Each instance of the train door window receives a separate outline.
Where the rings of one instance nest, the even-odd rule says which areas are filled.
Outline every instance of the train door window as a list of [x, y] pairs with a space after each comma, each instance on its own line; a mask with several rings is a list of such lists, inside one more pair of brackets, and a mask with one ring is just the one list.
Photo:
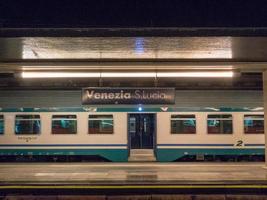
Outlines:
[[263, 134], [264, 132], [264, 115], [244, 115], [244, 133], [249, 134]]
[[136, 131], [136, 118], [134, 117], [130, 117], [129, 120], [129, 129], [130, 133], [135, 133]]
[[0, 115], [0, 134], [4, 134], [4, 116], [2, 115]]
[[196, 133], [196, 120], [195, 115], [171, 115], [171, 134], [192, 134]]
[[40, 115], [16, 115], [15, 120], [15, 134], [39, 134], [41, 129], [41, 124]]
[[73, 134], [77, 133], [77, 116], [75, 115], [53, 115], [52, 118], [52, 134]]
[[88, 121], [89, 133], [90, 134], [112, 134], [113, 132], [113, 115], [89, 115]]
[[208, 115], [207, 123], [208, 127], [208, 133], [211, 134], [232, 134], [233, 130], [232, 121], [232, 115], [229, 115], [221, 114], [219, 115]]

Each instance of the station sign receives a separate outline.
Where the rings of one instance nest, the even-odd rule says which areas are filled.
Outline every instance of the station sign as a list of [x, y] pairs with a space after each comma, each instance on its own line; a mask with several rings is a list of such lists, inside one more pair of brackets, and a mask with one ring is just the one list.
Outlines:
[[175, 104], [175, 88], [102, 88], [91, 87], [87, 88], [82, 88], [82, 105], [99, 104]]

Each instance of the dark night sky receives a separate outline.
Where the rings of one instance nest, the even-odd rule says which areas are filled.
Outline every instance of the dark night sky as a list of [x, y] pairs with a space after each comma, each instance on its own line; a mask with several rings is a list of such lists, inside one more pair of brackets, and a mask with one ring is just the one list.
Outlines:
[[267, 27], [267, 1], [239, 0], [171, 0], [79, 0], [24, 0], [20, 0], [16, 1], [10, 0], [0, 0], [0, 27], [93, 27], [263, 27]]

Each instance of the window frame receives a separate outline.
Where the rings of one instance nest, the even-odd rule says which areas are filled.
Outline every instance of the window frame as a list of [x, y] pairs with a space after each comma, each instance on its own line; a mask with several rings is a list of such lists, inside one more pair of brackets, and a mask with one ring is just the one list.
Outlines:
[[[14, 127], [14, 134], [18, 136], [29, 135], [41, 135], [42, 133], [42, 125], [41, 114], [37, 113], [39, 114], [35, 114], [35, 113], [33, 114], [15, 114]], [[36, 115], [40, 117], [36, 119], [23, 119], [20, 121], [40, 121], [40, 128], [38, 133], [16, 133], [16, 126], [17, 116], [34, 116], [32, 115]]]
[[[196, 114], [171, 114], [170, 117], [170, 134], [173, 135], [186, 135], [197, 134], [197, 121]], [[178, 132], [174, 133], [172, 131], [172, 120], [176, 119], [176, 120], [178, 119], [178, 121], [189, 120], [189, 119], [193, 119], [193, 118], [172, 118], [173, 115], [178, 115], [187, 116], [192, 115], [194, 116], [195, 124], [195, 132], [193, 133], [184, 133], [186, 132], [176, 133]]]
[[[206, 116], [206, 133], [209, 135], [225, 135], [223, 136], [229, 135], [233, 135], [234, 133], [234, 117], [232, 113], [228, 114], [230, 113], [208, 113]], [[231, 117], [231, 122], [232, 122], [231, 124], [232, 128], [231, 126], [232, 130], [231, 133], [210, 133], [209, 130], [208, 120], [217, 120], [228, 121], [226, 120], [230, 121], [229, 119], [225, 118], [209, 118], [209, 115], [230, 115]]]
[[[77, 114], [52, 114], [51, 117], [51, 134], [54, 135], [74, 135], [78, 134], [78, 119]], [[76, 121], [76, 132], [74, 133], [53, 133], [53, 121], [56, 121], [61, 120], [63, 119], [71, 121]], [[67, 115], [71, 116], [75, 116], [75, 118], [67, 118], [63, 117], [59, 118], [54, 118], [53, 120], [53, 116], [69, 116]]]
[[[88, 118], [87, 122], [88, 128], [88, 134], [93, 135], [110, 135], [115, 134], [114, 125], [114, 115], [112, 114], [89, 114], [87, 120]], [[112, 116], [112, 123], [113, 121], [112, 132], [104, 132], [90, 133], [90, 127], [89, 125], [90, 121], [100, 121], [102, 119], [111, 120], [111, 119], [103, 118], [97, 118], [93, 119], [89, 117], [90, 115], [93, 116]]]
[[[265, 126], [264, 121], [264, 114], [244, 114], [243, 117], [243, 134], [247, 135], [248, 134], [248, 135], [252, 134], [253, 135], [264, 134], [265, 130], [264, 132], [264, 124]], [[246, 133], [245, 130], [245, 117], [246, 115], [251, 116], [256, 116], [254, 115], [259, 116], [261, 116], [259, 115], [263, 116], [263, 132], [259, 132], [257, 133], [255, 132], [251, 133]]]

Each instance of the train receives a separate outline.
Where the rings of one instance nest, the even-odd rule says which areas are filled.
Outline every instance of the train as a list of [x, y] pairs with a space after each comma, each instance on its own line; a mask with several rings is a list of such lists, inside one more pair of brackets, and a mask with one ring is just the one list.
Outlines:
[[[0, 161], [101, 161], [128, 162], [132, 150], [152, 150], [156, 162], [191, 161], [263, 161], [265, 145], [264, 128], [264, 117], [263, 108], [253, 103], [248, 107], [239, 107], [235, 106], [227, 107], [202, 106], [198, 107], [177, 105], [179, 102], [174, 105], [153, 105], [149, 106], [141, 105], [124, 106], [120, 105], [112, 106], [108, 105], [68, 107], [57, 106], [53, 107], [44, 106], [37, 102], [38, 98], [26, 94], [25, 99], [29, 98], [33, 99], [30, 105], [40, 105], [36, 107], [6, 107], [19, 100], [12, 100], [15, 95], [10, 99], [4, 93], [6, 106], [0, 108]], [[243, 90], [240, 94], [247, 95]], [[240, 100], [239, 105], [245, 104]], [[61, 100], [60, 105], [65, 105]], [[0, 103], [4, 104], [0, 97]], [[208, 103], [206, 98], [203, 102]], [[234, 92], [230, 92], [232, 96]]]
[[122, 111], [109, 109], [96, 110], [93, 112], [86, 108], [66, 108], [50, 109], [20, 108], [20, 110], [16, 109], [3, 109], [0, 113], [0, 155], [2, 158], [7, 157], [31, 157], [69, 157], [82, 156], [97, 157], [111, 161], [120, 162], [128, 161], [129, 153], [131, 149], [153, 149], [155, 154], [156, 160], [165, 162], [194, 158], [199, 160], [203, 159], [215, 159], [220, 157], [224, 159], [230, 158], [239, 159], [246, 156], [255, 157], [259, 158], [264, 155], [264, 122], [263, 112], [243, 111], [223, 111], [223, 109], [214, 111], [185, 111], [181, 109], [173, 110], [169, 111], [165, 108], [158, 108], [140, 111], [136, 107], [136, 111], [122, 108]]

